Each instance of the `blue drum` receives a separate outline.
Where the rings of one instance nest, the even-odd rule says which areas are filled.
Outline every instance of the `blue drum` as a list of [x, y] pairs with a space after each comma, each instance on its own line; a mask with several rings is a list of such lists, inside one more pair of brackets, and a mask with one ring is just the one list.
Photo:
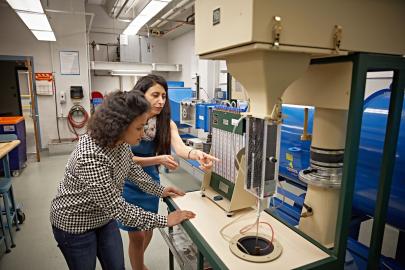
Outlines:
[[[357, 167], [355, 185], [355, 192], [353, 200], [353, 212], [357, 214], [373, 216], [374, 212], [379, 178], [381, 167], [382, 154], [389, 107], [390, 93], [390, 89], [384, 89], [374, 93], [365, 100], [360, 142], [359, 156]], [[281, 176], [304, 186], [306, 185], [298, 179], [297, 172], [309, 166], [309, 153], [310, 141], [300, 141], [303, 127], [304, 115], [304, 110], [302, 106], [293, 106], [287, 105], [282, 108], [284, 117], [285, 116], [281, 130], [280, 166], [279, 172]], [[387, 223], [401, 230], [405, 230], [405, 103], [402, 113], [400, 131], [398, 141], [392, 185], [387, 218]], [[309, 127], [312, 127], [313, 119], [313, 109], [309, 109]]]

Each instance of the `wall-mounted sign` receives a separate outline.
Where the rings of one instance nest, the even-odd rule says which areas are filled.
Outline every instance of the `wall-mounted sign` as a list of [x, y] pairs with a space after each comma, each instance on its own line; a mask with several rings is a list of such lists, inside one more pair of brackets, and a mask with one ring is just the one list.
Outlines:
[[80, 75], [79, 55], [79, 51], [60, 51], [60, 71], [62, 75]]
[[35, 73], [35, 79], [38, 81], [51, 81], [53, 80], [53, 76], [52, 73]]
[[36, 94], [39, 95], [53, 95], [53, 83], [52, 85], [53, 78], [53, 74], [51, 73], [46, 73], [43, 72], [39, 73], [35, 73], [36, 87]]

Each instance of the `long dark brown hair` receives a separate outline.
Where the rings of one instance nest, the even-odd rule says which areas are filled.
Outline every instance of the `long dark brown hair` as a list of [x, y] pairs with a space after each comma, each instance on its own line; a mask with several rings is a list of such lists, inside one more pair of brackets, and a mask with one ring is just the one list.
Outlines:
[[153, 86], [157, 84], [163, 87], [166, 93], [166, 101], [162, 110], [156, 117], [156, 135], [154, 140], [156, 147], [156, 154], [161, 155], [166, 154], [170, 154], [171, 150], [171, 143], [170, 120], [171, 116], [169, 99], [168, 94], [168, 88], [166, 80], [162, 77], [157, 75], [149, 74], [139, 79], [133, 89], [134, 90], [138, 90], [144, 93]]
[[99, 108], [98, 107], [90, 119], [87, 128], [88, 133], [96, 142], [98, 144], [103, 147], [114, 147], [117, 142], [121, 139], [122, 135], [127, 129], [130, 124], [138, 117], [147, 112], [150, 108], [150, 104], [145, 98], [143, 93], [139, 91], [122, 92], [116, 91], [117, 92], [110, 93]]

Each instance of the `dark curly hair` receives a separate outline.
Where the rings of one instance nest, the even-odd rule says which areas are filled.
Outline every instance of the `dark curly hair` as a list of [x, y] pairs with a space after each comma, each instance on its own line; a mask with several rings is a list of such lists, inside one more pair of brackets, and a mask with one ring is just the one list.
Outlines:
[[115, 91], [107, 96], [107, 97], [99, 108], [95, 112], [90, 119], [88, 125], [88, 133], [95, 140], [97, 144], [103, 147], [114, 147], [128, 127], [136, 118], [147, 112], [150, 108], [150, 104], [145, 98], [143, 93], [139, 91], [133, 91], [127, 92]]
[[154, 140], [156, 147], [155, 152], [160, 155], [165, 154], [170, 154], [171, 150], [171, 143], [170, 120], [171, 116], [170, 109], [170, 105], [168, 93], [168, 86], [166, 81], [163, 77], [156, 75], [152, 74], [148, 74], [138, 80], [132, 91], [140, 90], [144, 93], [153, 86], [157, 84], [163, 87], [166, 93], [166, 101], [164, 106], [162, 110], [158, 116], [157, 114], [156, 125], [156, 135]]

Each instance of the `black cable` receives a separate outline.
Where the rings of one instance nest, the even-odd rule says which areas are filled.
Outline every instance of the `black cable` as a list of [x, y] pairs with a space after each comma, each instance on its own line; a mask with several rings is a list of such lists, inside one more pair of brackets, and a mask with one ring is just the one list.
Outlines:
[[313, 211], [312, 207], [308, 206], [307, 204], [303, 203], [303, 206], [306, 210], [307, 211], [303, 213], [302, 212], [301, 217], [308, 217], [313, 215]]

